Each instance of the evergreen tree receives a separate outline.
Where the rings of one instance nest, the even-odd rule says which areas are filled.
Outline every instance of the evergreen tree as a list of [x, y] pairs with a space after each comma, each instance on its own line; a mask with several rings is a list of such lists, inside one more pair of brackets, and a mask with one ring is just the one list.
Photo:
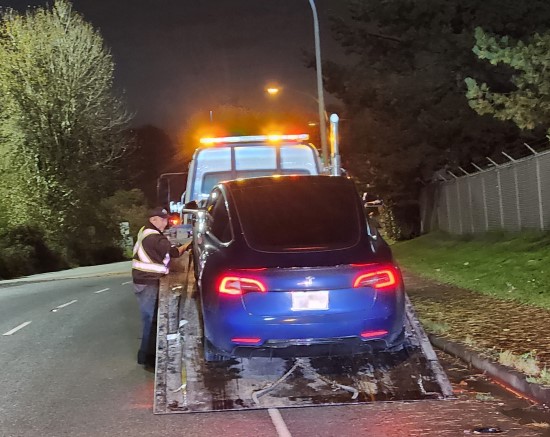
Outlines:
[[473, 51], [480, 59], [488, 61], [493, 66], [504, 65], [510, 67], [514, 72], [511, 78], [512, 88], [509, 92], [494, 92], [486, 82], [479, 83], [474, 79], [467, 77], [465, 81], [468, 87], [467, 96], [471, 107], [479, 114], [490, 114], [500, 120], [512, 120], [520, 129], [533, 129], [538, 126], [542, 126], [550, 130], [550, 33], [536, 34], [526, 42], [515, 40], [507, 36], [498, 37], [487, 33], [478, 27], [475, 34], [476, 38], [476, 44]]
[[512, 0], [368, 0], [349, 0], [349, 17], [334, 20], [334, 33], [351, 60], [348, 64], [325, 63], [325, 88], [344, 102], [346, 108], [342, 125], [342, 150], [349, 169], [371, 184], [387, 200], [392, 200], [396, 205], [415, 200], [421, 180], [429, 180], [435, 170], [447, 165], [463, 165], [520, 143], [520, 133], [512, 123], [500, 123], [490, 117], [481, 117], [471, 109], [465, 96], [465, 77], [477, 76], [499, 88], [510, 78], [506, 70], [492, 70], [485, 67], [472, 52], [475, 26], [481, 26], [493, 32], [511, 34], [520, 39], [533, 30], [545, 31], [550, 23], [550, 4], [543, 0], [520, 2]]

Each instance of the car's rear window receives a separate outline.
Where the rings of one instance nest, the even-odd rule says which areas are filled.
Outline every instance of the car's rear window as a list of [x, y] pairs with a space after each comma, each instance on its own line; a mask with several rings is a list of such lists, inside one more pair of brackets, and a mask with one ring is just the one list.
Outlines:
[[249, 245], [256, 249], [266, 251], [281, 251], [330, 250], [350, 247], [358, 243], [362, 233], [361, 219], [356, 192], [352, 184], [325, 183], [310, 181], [305, 177], [297, 182], [274, 180], [261, 186], [234, 187], [232, 191], [244, 235]]

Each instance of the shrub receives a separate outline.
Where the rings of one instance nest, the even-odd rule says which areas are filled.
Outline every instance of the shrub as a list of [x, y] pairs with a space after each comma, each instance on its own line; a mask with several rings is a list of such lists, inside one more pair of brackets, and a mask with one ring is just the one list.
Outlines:
[[68, 266], [64, 259], [48, 246], [45, 240], [44, 233], [36, 227], [26, 225], [5, 229], [0, 232], [0, 278], [5, 279], [62, 269]]

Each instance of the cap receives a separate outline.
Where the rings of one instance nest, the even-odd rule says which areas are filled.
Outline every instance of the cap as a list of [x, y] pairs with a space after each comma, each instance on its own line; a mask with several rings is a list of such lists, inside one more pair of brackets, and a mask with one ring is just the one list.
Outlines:
[[153, 217], [157, 216], [163, 218], [167, 218], [168, 216], [168, 214], [167, 210], [161, 207], [159, 207], [152, 209], [149, 213], [149, 217]]

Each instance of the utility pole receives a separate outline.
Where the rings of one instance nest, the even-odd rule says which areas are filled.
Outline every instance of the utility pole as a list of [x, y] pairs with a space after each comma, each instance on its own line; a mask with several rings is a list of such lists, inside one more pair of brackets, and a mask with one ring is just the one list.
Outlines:
[[319, 24], [316, 6], [314, 0], [308, 0], [313, 14], [315, 48], [316, 66], [317, 84], [318, 104], [320, 135], [322, 154], [322, 158], [325, 168], [329, 166], [329, 160], [327, 138], [327, 129], [325, 113], [324, 95], [322, 77], [322, 68], [319, 29]]

